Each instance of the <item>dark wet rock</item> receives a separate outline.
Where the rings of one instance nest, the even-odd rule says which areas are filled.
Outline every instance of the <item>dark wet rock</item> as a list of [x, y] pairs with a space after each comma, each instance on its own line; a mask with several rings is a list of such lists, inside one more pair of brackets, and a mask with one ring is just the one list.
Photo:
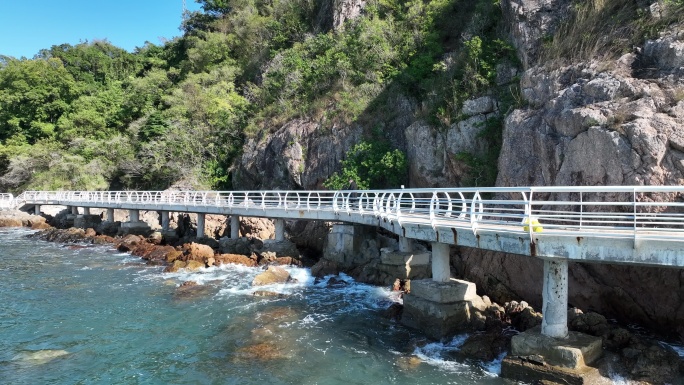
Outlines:
[[607, 319], [604, 316], [594, 312], [587, 312], [589, 313], [579, 314], [572, 318], [568, 325], [570, 330], [576, 331], [595, 336], [605, 336], [610, 330]]
[[198, 244], [200, 244], [205, 245], [210, 247], [214, 250], [218, 250], [220, 245], [218, 240], [214, 239], [215, 238], [208, 237], [204, 237], [198, 238], [194, 241]]
[[311, 274], [316, 277], [323, 277], [329, 275], [333, 275], [337, 274], [341, 271], [339, 266], [338, 266], [337, 262], [325, 259], [320, 259], [315, 265], [311, 267]]
[[226, 237], [219, 239], [219, 252], [225, 254], [234, 254], [251, 255], [252, 251], [250, 240], [247, 238], [241, 238], [233, 239]]
[[385, 310], [385, 317], [391, 320], [398, 321], [400, 320], [403, 313], [403, 305], [398, 303], [393, 303], [389, 308]]
[[96, 230], [98, 233], [110, 236], [116, 236], [118, 233], [121, 226], [121, 222], [120, 221], [112, 222], [108, 221], [104, 221], [99, 224], [96, 228]]
[[85, 235], [85, 231], [81, 229], [72, 228], [64, 230], [65, 229], [59, 229], [51, 228], [36, 233], [31, 235], [30, 237], [39, 239], [51, 242], [64, 243], [77, 243], [88, 242], [89, 240]]
[[327, 287], [343, 287], [348, 285], [349, 284], [345, 281], [336, 276], [333, 276], [328, 279], [327, 283]]
[[459, 350], [459, 354], [467, 358], [483, 361], [492, 361], [509, 348], [510, 344], [510, 336], [506, 335], [499, 330], [495, 330], [490, 332], [472, 334], [464, 343]]
[[258, 253], [262, 253], [269, 252], [275, 253], [275, 258], [288, 257], [295, 258], [299, 259], [300, 255], [299, 251], [294, 243], [288, 240], [283, 240], [279, 241], [268, 239], [263, 241], [263, 245], [259, 248], [257, 250]]
[[274, 266], [269, 266], [267, 270], [257, 275], [252, 282], [252, 286], [260, 286], [272, 284], [283, 283], [288, 283], [291, 279], [289, 272], [280, 267]]
[[642, 380], [657, 384], [663, 384], [670, 383], [679, 375], [681, 360], [677, 353], [670, 347], [653, 344], [646, 346], [633, 345], [622, 350], [623, 361], [628, 369], [631, 377], [636, 380]]
[[532, 307], [527, 307], [510, 320], [513, 327], [520, 331], [525, 331], [534, 327], [541, 325], [542, 321], [542, 314], [535, 311]]

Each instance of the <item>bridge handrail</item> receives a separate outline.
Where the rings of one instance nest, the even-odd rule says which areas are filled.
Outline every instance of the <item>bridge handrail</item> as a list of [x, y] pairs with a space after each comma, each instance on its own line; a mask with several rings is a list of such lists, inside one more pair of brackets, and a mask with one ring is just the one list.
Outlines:
[[[628, 238], [652, 237], [671, 237], [664, 232], [684, 232], [684, 186], [565, 186], [557, 187], [454, 188], [418, 189], [311, 191], [282, 190], [264, 191], [27, 191], [21, 194], [21, 201], [27, 204], [66, 204], [94, 207], [100, 204], [152, 205], [165, 204], [187, 206], [189, 212], [198, 207], [222, 207], [252, 211], [259, 217], [266, 210], [296, 210], [308, 213], [324, 211], [347, 215], [342, 220], [362, 222], [360, 218], [368, 216], [402, 224], [421, 224], [435, 228], [467, 228], [476, 233], [483, 228], [528, 235], [530, 239], [534, 236], [557, 235], [579, 235], [583, 232], [600, 232], [600, 236]], [[0, 194], [0, 209], [15, 204], [18, 199], [8, 194]]]

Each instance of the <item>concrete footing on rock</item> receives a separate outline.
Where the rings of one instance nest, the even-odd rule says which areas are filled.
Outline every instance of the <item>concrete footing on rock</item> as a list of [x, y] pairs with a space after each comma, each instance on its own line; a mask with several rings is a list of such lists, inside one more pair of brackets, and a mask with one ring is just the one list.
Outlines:
[[125, 236], [126, 235], [137, 235], [148, 236], [152, 231], [151, 227], [145, 222], [136, 221], [138, 222], [126, 222], [122, 223], [119, 231], [119, 235]]
[[84, 215], [77, 215], [73, 220], [73, 227], [84, 229], [93, 228], [97, 228], [102, 221], [101, 217], [98, 215], [82, 214]]
[[600, 358], [602, 354], [602, 338], [576, 332], [569, 332], [567, 338], [559, 339], [543, 335], [539, 326], [514, 336], [511, 341], [511, 352], [502, 364], [502, 377], [529, 382], [546, 380], [554, 382], [572, 384], [597, 384], [601, 376], [596, 369], [587, 366]]
[[475, 283], [455, 279], [451, 279], [447, 282], [439, 282], [426, 279], [411, 281], [411, 293], [404, 296], [404, 308], [401, 323], [405, 325], [419, 330], [431, 338], [438, 339], [453, 335], [462, 331], [477, 329], [484, 325], [485, 319], [481, 313], [485, 311], [486, 305], [481, 297], [477, 296]]

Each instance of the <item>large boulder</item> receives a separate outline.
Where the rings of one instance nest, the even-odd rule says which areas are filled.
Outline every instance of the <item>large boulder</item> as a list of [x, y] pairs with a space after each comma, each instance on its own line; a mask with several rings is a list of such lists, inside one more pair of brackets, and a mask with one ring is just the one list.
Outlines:
[[291, 279], [289, 272], [282, 268], [277, 266], [269, 266], [267, 270], [257, 275], [252, 282], [252, 286], [262, 286], [266, 285], [282, 283], [288, 283]]
[[198, 261], [204, 261], [206, 262], [209, 258], [214, 257], [214, 250], [209, 246], [197, 243], [189, 243], [184, 245], [183, 245], [182, 249], [184, 253], [184, 259], [187, 261], [193, 260]]
[[240, 234], [247, 235], [261, 239], [267, 239], [274, 238], [275, 232], [275, 226], [272, 220], [265, 218], [255, 218], [247, 217], [241, 219], [240, 224]]

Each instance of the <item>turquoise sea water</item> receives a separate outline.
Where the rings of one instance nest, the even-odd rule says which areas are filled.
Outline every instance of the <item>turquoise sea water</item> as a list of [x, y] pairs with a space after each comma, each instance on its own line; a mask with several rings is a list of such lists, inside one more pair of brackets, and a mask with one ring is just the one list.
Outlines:
[[[268, 297], [255, 296], [250, 284], [259, 269], [234, 266], [207, 269], [194, 273], [162, 274], [163, 267], [147, 267], [140, 259], [105, 247], [75, 248], [23, 238], [29, 230], [0, 230], [0, 384], [462, 384], [504, 384], [498, 376], [499, 362], [464, 362], [453, 357], [463, 339], [425, 345], [424, 337], [384, 318], [383, 311], [393, 302], [392, 293], [385, 289], [356, 283], [345, 277], [348, 285], [328, 287], [326, 280], [316, 283], [307, 269], [288, 269], [299, 282], [265, 288], [282, 294]], [[179, 291], [178, 286], [187, 279], [197, 281], [201, 286], [187, 292]]]

